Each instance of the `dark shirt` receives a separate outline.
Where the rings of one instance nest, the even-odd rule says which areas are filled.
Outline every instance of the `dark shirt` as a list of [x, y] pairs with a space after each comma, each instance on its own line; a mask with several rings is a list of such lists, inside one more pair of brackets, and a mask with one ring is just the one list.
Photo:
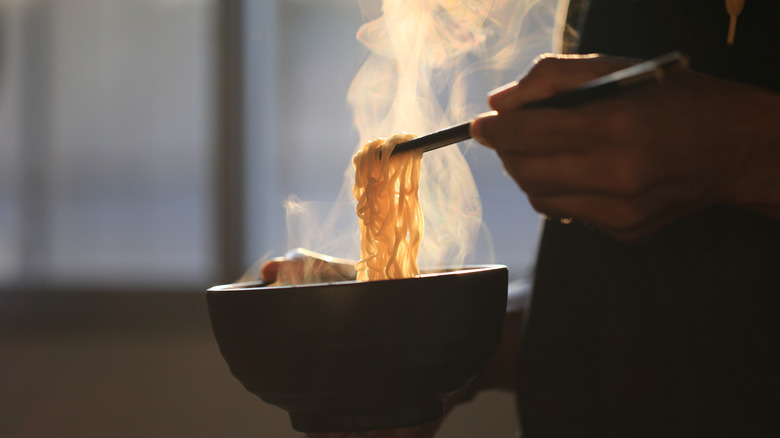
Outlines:
[[[622, 437], [780, 437], [780, 221], [733, 207], [710, 207], [683, 218], [641, 242], [621, 243], [582, 223], [565, 224], [546, 222], [538, 256], [530, 312], [524, 334], [518, 393], [521, 426], [525, 438]], [[747, 0], [738, 21], [734, 47], [726, 44], [729, 17], [723, 0], [592, 0], [584, 21], [579, 52], [647, 58], [677, 49], [691, 56], [691, 68], [713, 75], [780, 91], [780, 0]]]

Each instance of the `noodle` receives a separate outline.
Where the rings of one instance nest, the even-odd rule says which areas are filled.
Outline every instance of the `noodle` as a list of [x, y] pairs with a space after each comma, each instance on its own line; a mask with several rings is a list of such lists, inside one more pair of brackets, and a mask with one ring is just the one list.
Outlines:
[[398, 134], [388, 139], [380, 138], [364, 144], [360, 151], [352, 158], [355, 169], [355, 180], [353, 195], [357, 201], [356, 213], [359, 219], [361, 234], [361, 258], [355, 266], [358, 281], [367, 281], [413, 277], [419, 275], [417, 258], [423, 230], [423, 218], [418, 195], [422, 154], [421, 150], [390, 156], [396, 145], [414, 138], [412, 134]]

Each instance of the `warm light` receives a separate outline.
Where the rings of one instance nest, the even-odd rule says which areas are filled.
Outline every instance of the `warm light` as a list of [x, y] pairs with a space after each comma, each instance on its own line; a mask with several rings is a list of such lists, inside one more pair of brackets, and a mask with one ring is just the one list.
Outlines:
[[[441, 0], [384, 0], [380, 9], [357, 31], [357, 39], [371, 51], [351, 84], [347, 98], [352, 108], [354, 122], [360, 137], [359, 144], [352, 146], [355, 151], [362, 145], [377, 138], [385, 138], [402, 131], [419, 135], [469, 120], [487, 108], [482, 97], [477, 107], [469, 100], [468, 91], [469, 80], [479, 74], [481, 79], [488, 72], [517, 71], [518, 60], [525, 59], [524, 65], [540, 52], [528, 56], [524, 42], [528, 36], [521, 31], [529, 13], [541, 0], [516, 1], [500, 0], [471, 1]], [[426, 153], [422, 163], [419, 196], [425, 222], [425, 230], [418, 256], [419, 267], [455, 266], [470, 262], [486, 262], [467, 258], [475, 251], [478, 234], [484, 230], [480, 197], [467, 162], [457, 146]], [[351, 248], [338, 256], [358, 259], [358, 227], [356, 223], [352, 230], [330, 230], [319, 227], [319, 232], [335, 240], [350, 239], [349, 245], [339, 244], [328, 247]], [[350, 202], [354, 176], [352, 168], [348, 166], [342, 191], [337, 203], [342, 213], [344, 204]], [[309, 246], [306, 241], [297, 238], [295, 246]]]

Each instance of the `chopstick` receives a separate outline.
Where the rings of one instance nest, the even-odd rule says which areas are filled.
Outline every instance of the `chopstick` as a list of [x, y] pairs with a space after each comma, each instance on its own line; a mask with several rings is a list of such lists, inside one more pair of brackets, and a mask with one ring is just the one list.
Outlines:
[[[627, 89], [651, 82], [663, 80], [664, 76], [673, 69], [687, 66], [687, 58], [678, 51], [669, 53], [598, 78], [588, 82], [575, 89], [557, 94], [551, 97], [531, 102], [523, 106], [523, 109], [544, 108], [563, 108], [573, 106], [619, 93]], [[390, 155], [418, 149], [427, 152], [472, 138], [469, 131], [471, 122], [467, 122], [415, 138], [409, 141], [397, 145]]]

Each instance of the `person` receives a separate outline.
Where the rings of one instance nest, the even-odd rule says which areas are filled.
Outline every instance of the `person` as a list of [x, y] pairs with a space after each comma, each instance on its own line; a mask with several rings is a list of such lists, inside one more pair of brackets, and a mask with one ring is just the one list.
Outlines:
[[[591, 0], [577, 51], [613, 55], [594, 58], [544, 58], [517, 84], [492, 95], [489, 103], [498, 112], [475, 121], [472, 136], [494, 150], [535, 208], [552, 219], [546, 222], [538, 251], [530, 309], [518, 355], [517, 394], [519, 416], [523, 437], [774, 437], [780, 429], [780, 318], [780, 125], [780, 68], [775, 58], [780, 48], [780, 37], [768, 31], [780, 16], [780, 2], [746, 0], [738, 21], [733, 47], [727, 43], [729, 17], [723, 2], [648, 0]], [[675, 49], [689, 55], [691, 67], [668, 75], [663, 82], [565, 110], [522, 110], [523, 103], [563, 90], [624, 65], [625, 58], [649, 59]], [[570, 225], [554, 219], [572, 217]]]
[[[585, 55], [542, 56], [526, 76], [488, 97], [493, 111], [474, 120], [470, 132], [479, 143], [493, 149], [536, 210], [547, 216], [537, 259], [530, 309], [519, 318], [508, 315], [505, 331], [514, 334], [495, 359], [511, 364], [490, 368], [498, 371], [493, 383], [517, 388], [519, 421], [524, 438], [567, 437], [774, 437], [780, 430], [780, 163], [780, 36], [773, 28], [780, 18], [780, 2], [773, 0], [745, 0], [732, 44], [727, 39], [730, 1], [666, 0], [572, 0], [569, 8], [569, 36], [577, 36], [572, 52]], [[564, 109], [522, 109], [525, 103], [561, 92], [630, 64], [676, 49], [690, 56], [690, 68], [671, 73], [663, 81], [611, 97]], [[434, 436], [438, 423], [405, 429], [371, 432], [364, 436], [418, 438]], [[309, 434], [311, 438], [349, 435]]]

